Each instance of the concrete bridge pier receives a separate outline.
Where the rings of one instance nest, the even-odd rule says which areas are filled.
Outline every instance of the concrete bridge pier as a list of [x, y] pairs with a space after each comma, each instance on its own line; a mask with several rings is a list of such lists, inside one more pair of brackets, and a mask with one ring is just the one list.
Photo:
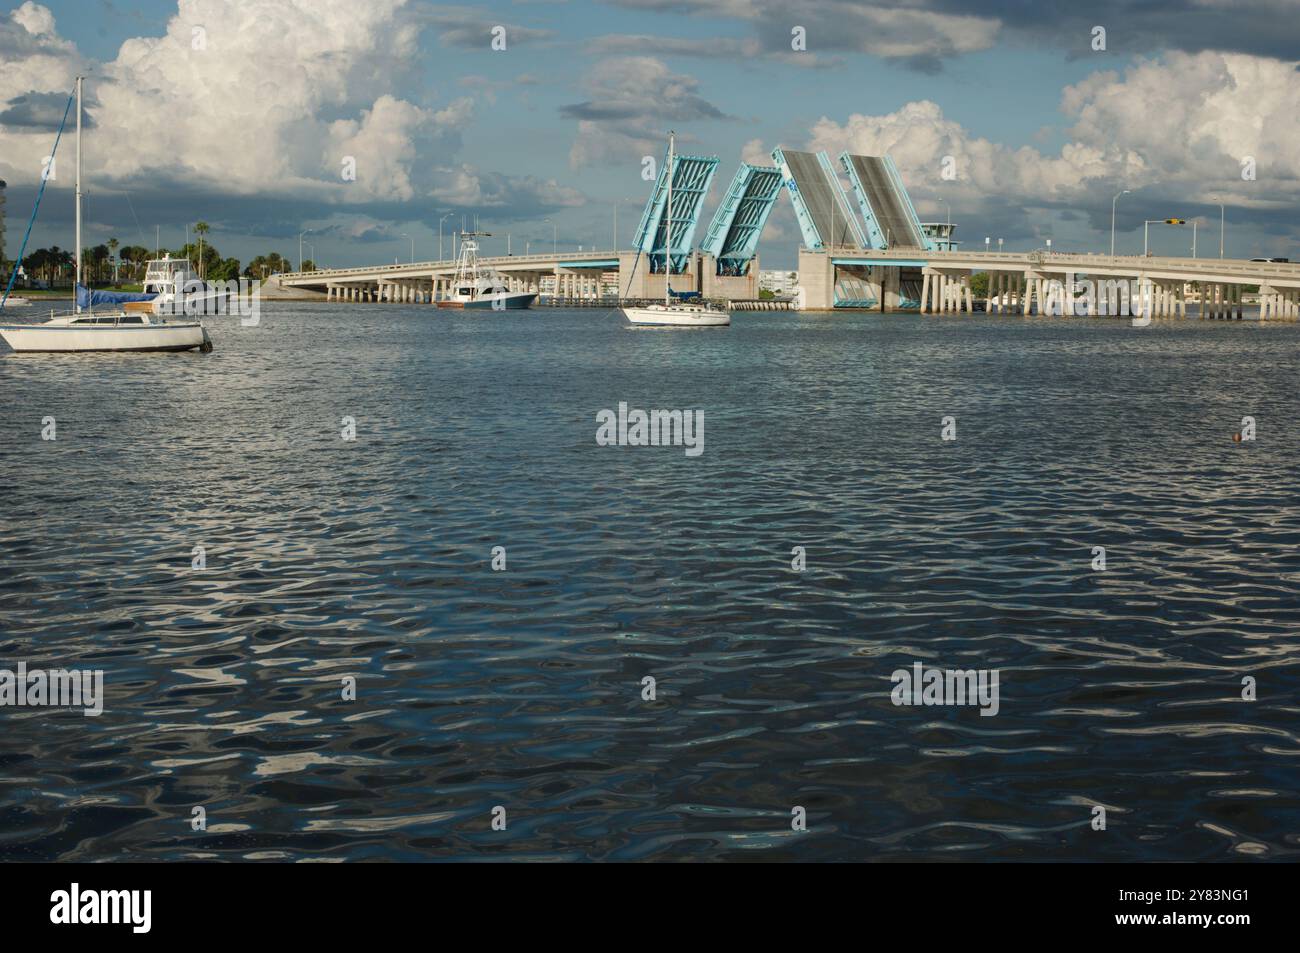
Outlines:
[[1024, 293], [1022, 302], [1021, 313], [1025, 316], [1031, 316], [1034, 312], [1035, 305], [1040, 316], [1044, 313], [1044, 288], [1046, 276], [1042, 273], [1027, 269], [1023, 274]]
[[922, 271], [922, 297], [920, 309], [922, 313], [973, 313], [973, 295], [970, 284], [971, 270], [939, 269], [926, 266]]
[[985, 303], [986, 313], [993, 313], [1004, 314], [1008, 312], [1011, 306], [1013, 273], [1002, 271], [989, 271], [988, 289]]

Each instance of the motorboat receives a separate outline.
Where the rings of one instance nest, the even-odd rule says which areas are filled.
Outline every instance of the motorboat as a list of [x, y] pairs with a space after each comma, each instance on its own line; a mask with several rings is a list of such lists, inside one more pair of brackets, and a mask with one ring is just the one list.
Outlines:
[[494, 270], [481, 265], [478, 255], [478, 238], [491, 236], [486, 232], [464, 232], [462, 236], [456, 271], [449, 295], [437, 301], [438, 308], [510, 310], [528, 309], [537, 297], [537, 292], [511, 292], [506, 289], [505, 278]]

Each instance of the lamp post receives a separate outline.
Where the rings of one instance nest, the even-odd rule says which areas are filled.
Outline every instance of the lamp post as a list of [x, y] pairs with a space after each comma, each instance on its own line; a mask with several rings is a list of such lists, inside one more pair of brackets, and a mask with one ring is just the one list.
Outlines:
[[985, 241], [986, 249], [987, 254], [990, 250], [991, 237], [986, 235]]
[[445, 218], [451, 216], [453, 212], [448, 212], [439, 219], [439, 261], [443, 261], [443, 253], [442, 234], [443, 222]]
[[1197, 256], [1197, 231], [1198, 221], [1193, 219], [1192, 256], [1194, 260]]
[[410, 263], [414, 264], [414, 239], [406, 233], [398, 233], [403, 237], [407, 237], [410, 243]]
[[307, 229], [300, 233], [299, 238], [299, 272], [302, 272], [303, 256], [303, 237], [307, 234], [312, 232], [312, 229]]
[[1160, 220], [1148, 220], [1144, 221], [1144, 257], [1148, 256], [1149, 225], [1153, 223], [1177, 225], [1185, 224], [1185, 220], [1177, 219], [1162, 219]]
[[1220, 252], [1220, 259], [1224, 258], [1224, 228], [1225, 218], [1224, 205], [1219, 203], [1221, 214]]
[[548, 218], [543, 219], [543, 223], [550, 223], [553, 227], [553, 257], [556, 253], [557, 237], [557, 228], [556, 223], [552, 220]]
[[635, 203], [636, 199], [625, 198], [614, 202], [613, 218], [614, 238], [614, 252], [617, 256], [619, 243], [618, 238], [618, 209], [620, 202]]
[[1111, 246], [1110, 255], [1113, 259], [1115, 253], [1116, 212], [1116, 207], [1118, 199], [1121, 195], [1130, 193], [1132, 191], [1126, 189], [1116, 194], [1112, 201], [1112, 215]]

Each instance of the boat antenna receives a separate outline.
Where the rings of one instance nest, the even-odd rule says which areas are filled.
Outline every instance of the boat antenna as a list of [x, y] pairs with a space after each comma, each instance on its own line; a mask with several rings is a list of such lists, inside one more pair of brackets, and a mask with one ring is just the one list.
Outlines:
[[[3, 308], [9, 297], [16, 280], [25, 252], [49, 176], [43, 175], [26, 231], [17, 256], [14, 262], [14, 267], [0, 302], [0, 308]], [[71, 93], [58, 131], [53, 149], [50, 154], [52, 162], [57, 151], [75, 95]]]
[[81, 313], [81, 306], [76, 300], [78, 291], [82, 282], [83, 261], [82, 248], [82, 122], [83, 100], [82, 95], [84, 77], [79, 75], [76, 79], [76, 206], [75, 210], [76, 270], [74, 289], [74, 300], [76, 313]]

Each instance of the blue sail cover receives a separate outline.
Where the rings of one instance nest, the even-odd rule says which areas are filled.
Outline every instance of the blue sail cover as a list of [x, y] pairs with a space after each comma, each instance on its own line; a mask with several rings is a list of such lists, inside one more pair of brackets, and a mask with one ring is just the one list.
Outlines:
[[76, 305], [83, 308], [99, 305], [114, 305], [131, 302], [141, 302], [153, 300], [157, 294], [149, 293], [131, 293], [91, 290], [81, 285], [76, 286]]
[[700, 297], [700, 292], [696, 291], [674, 291], [669, 287], [669, 292], [672, 297], [681, 300], [689, 300]]

